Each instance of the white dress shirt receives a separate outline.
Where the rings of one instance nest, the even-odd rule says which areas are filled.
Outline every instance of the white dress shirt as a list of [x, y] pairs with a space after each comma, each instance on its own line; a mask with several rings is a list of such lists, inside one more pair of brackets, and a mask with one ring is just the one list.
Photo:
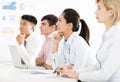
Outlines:
[[35, 59], [37, 55], [39, 52], [39, 51], [41, 48], [42, 41], [40, 39], [40, 35], [35, 35], [37, 34], [33, 33], [25, 40], [26, 42], [26, 46], [25, 48], [24, 43], [20, 45], [19, 44], [19, 49], [21, 57], [25, 63], [25, 64], [30, 65], [35, 65]]
[[109, 29], [106, 31], [105, 32], [103, 35], [103, 41], [97, 53], [97, 57], [100, 65], [99, 69], [98, 69], [94, 71], [84, 72], [80, 72], [79, 74], [79, 78], [81, 81], [88, 82], [120, 82], [120, 23], [117, 23], [117, 24], [113, 26]]
[[63, 41], [61, 48], [59, 49], [57, 53], [54, 53], [54, 60], [53, 67], [63, 65], [72, 64], [75, 70], [81, 70], [87, 67], [95, 66], [93, 65], [96, 64], [96, 59], [94, 54], [93, 54], [91, 49], [86, 42], [82, 37], [78, 36], [78, 33], [74, 32], [73, 32], [67, 41]]

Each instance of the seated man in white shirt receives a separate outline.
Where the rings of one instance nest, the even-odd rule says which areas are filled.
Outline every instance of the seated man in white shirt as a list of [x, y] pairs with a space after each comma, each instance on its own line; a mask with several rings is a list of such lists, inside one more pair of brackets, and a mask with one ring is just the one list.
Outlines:
[[34, 16], [30, 15], [23, 15], [20, 20], [20, 34], [17, 35], [16, 39], [18, 44], [21, 57], [21, 61], [22, 59], [21, 63], [23, 64], [30, 65], [35, 65], [35, 60], [36, 56], [39, 52], [41, 45], [40, 47], [41, 43], [40, 38], [38, 37], [41, 37], [37, 35], [36, 36], [34, 32], [36, 24], [37, 24], [37, 20]]

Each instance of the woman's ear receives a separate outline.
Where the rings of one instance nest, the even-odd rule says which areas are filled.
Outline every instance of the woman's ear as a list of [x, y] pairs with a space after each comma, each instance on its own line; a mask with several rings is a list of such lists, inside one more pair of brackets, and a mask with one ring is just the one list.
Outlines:
[[69, 28], [73, 28], [73, 24], [72, 23], [68, 23], [68, 26]]
[[113, 16], [114, 12], [113, 9], [111, 9], [108, 11], [109, 15], [109, 16]]

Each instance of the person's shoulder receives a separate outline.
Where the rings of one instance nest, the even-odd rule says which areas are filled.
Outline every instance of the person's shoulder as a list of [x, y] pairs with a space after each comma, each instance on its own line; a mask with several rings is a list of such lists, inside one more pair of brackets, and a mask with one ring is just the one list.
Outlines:
[[120, 23], [119, 21], [116, 25], [116, 28], [119, 32], [120, 30]]
[[44, 37], [43, 36], [39, 34], [39, 35], [36, 33], [32, 33], [29, 38], [29, 41], [34, 42], [35, 44], [35, 42], [39, 43], [43, 42]]
[[84, 38], [78, 35], [77, 37], [76, 35], [76, 39], [79, 41], [83, 41], [84, 42], [85, 41]]
[[76, 37], [75, 35], [74, 42], [76, 44], [83, 45], [87, 45], [87, 42], [83, 39], [84, 38], [78, 35]]

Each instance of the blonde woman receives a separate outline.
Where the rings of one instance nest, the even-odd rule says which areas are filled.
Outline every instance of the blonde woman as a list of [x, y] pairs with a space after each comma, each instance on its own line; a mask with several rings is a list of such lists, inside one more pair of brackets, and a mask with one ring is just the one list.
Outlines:
[[78, 79], [85, 82], [120, 82], [120, 0], [96, 0], [98, 8], [95, 13], [96, 15], [96, 19], [97, 19], [99, 23], [104, 23], [105, 27], [106, 27], [106, 31], [104, 33], [102, 37], [103, 37], [103, 42], [97, 53], [97, 58], [99, 62], [100, 66], [99, 69], [97, 69], [93, 71], [88, 71], [76, 72], [72, 70], [66, 70], [63, 68], [60, 69], [62, 70], [57, 70], [58, 73], [63, 73], [61, 74], [65, 77], [68, 77]]

